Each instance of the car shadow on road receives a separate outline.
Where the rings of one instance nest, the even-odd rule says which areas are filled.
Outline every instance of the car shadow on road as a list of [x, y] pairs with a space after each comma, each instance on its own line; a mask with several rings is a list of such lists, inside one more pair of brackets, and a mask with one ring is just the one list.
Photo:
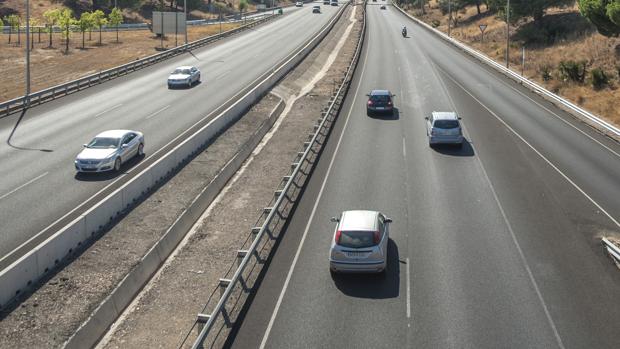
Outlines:
[[474, 149], [468, 140], [464, 140], [462, 147], [459, 148], [458, 146], [447, 144], [437, 144], [432, 147], [434, 151], [445, 155], [461, 157], [471, 157], [475, 155]]
[[367, 115], [371, 118], [381, 120], [391, 121], [395, 121], [400, 119], [400, 112], [398, 108], [393, 108], [393, 109], [392, 113], [390, 113], [368, 112]]
[[96, 173], [88, 173], [76, 172], [74, 178], [77, 180], [87, 182], [92, 182], [105, 181], [116, 178], [122, 175], [127, 173], [127, 171], [131, 169], [142, 161], [145, 157], [145, 155], [140, 156], [136, 156], [132, 158], [126, 162], [121, 166], [121, 170], [117, 172], [113, 171], [109, 171]]
[[391, 238], [388, 242], [388, 268], [385, 274], [332, 274], [332, 278], [336, 286], [340, 291], [349, 296], [359, 298], [379, 299], [394, 298], [399, 297], [400, 281], [400, 260], [397, 246]]

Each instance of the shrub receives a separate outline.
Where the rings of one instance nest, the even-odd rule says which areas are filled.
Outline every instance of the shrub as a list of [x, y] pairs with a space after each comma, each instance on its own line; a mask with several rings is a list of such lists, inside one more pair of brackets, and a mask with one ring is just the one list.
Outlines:
[[616, 67], [618, 78], [619, 80], [620, 78], [620, 65], [616, 66]]
[[541, 68], [541, 76], [544, 82], [545, 81], [550, 81], [552, 78], [551, 72], [552, 70], [551, 66], [547, 65], [543, 65]]
[[568, 81], [568, 80], [581, 83], [584, 82], [587, 72], [586, 65], [586, 61], [574, 61], [571, 60], [567, 61], [561, 61], [558, 68], [563, 81]]
[[605, 72], [605, 71], [599, 68], [594, 68], [591, 72], [592, 84], [595, 89], [600, 89], [608, 85], [609, 81], [609, 78]]
[[434, 19], [433, 21], [432, 19], [431, 26], [435, 28], [436, 28], [440, 25], [440, 21], [436, 19]]

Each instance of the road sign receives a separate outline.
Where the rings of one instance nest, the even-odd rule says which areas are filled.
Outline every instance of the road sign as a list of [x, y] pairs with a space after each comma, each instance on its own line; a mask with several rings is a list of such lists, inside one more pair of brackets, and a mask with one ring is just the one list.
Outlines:
[[487, 26], [486, 24], [480, 24], [479, 27], [481, 31], [482, 35], [481, 38], [481, 42], [485, 41], [484, 40], [484, 31], [486, 30]]

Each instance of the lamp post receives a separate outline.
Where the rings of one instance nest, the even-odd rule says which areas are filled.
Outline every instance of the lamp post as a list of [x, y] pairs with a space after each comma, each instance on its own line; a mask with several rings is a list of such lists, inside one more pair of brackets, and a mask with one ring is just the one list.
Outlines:
[[451, 34], [451, 16], [452, 18], [451, 9], [451, 0], [449, 0], [448, 3], [449, 18], [448, 19], [448, 35], [450, 38]]
[[187, 9], [186, 0], [184, 0], [184, 8], [185, 26], [185, 45], [189, 44], [188, 43], [187, 23]]
[[507, 28], [506, 33], [507, 36], [506, 39], [507, 44], [506, 49], [506, 67], [509, 68], [509, 63], [510, 51], [509, 53], [510, 45], [510, 22], [509, 24], [510, 18], [510, 0], [507, 0], [506, 17]]
[[29, 105], [30, 85], [30, 34], [29, 36], [30, 30], [30, 21], [29, 4], [29, 0], [26, 0], [26, 82], [25, 80], [26, 85], [26, 89], [25, 93], [26, 103], [27, 107]]

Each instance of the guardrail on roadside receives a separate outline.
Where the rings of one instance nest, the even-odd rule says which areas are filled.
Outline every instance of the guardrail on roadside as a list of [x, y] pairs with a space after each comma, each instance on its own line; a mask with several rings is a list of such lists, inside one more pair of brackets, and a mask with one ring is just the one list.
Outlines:
[[607, 252], [610, 257], [617, 263], [620, 263], [620, 247], [619, 247], [615, 244], [606, 238], [602, 238], [602, 243], [604, 248]]
[[[252, 229], [245, 244], [251, 241], [249, 248], [237, 251], [237, 259], [238, 265], [231, 278], [222, 278], [211, 295], [219, 288], [221, 292], [221, 296], [212, 311], [208, 314], [204, 313], [198, 314], [194, 325], [199, 324], [204, 327], [199, 331], [198, 337], [193, 344], [192, 349], [202, 348], [220, 316], [222, 317], [224, 322], [221, 326], [230, 325], [230, 317], [226, 305], [239, 284], [245, 289], [247, 285], [243, 275], [246, 268], [248, 268], [252, 260], [259, 264], [261, 257], [261, 252], [266, 246], [260, 247], [265, 236], [268, 241], [278, 239], [271, 224], [275, 221], [279, 220], [284, 212], [283, 206], [294, 203], [292, 191], [300, 189], [297, 181], [299, 177], [308, 175], [316, 159], [310, 160], [310, 156], [319, 154], [325, 141], [338, 114], [338, 110], [350, 84], [362, 50], [366, 28], [366, 14], [364, 9], [364, 19], [361, 32], [354, 54], [343, 79], [337, 90], [332, 95], [329, 106], [322, 114], [318, 124], [314, 128], [314, 132], [309, 135], [309, 140], [304, 143], [304, 151], [298, 153], [291, 166], [291, 173], [283, 178], [278, 189], [268, 207], [264, 209], [259, 221], [263, 220], [261, 224]], [[220, 326], [213, 339], [215, 341], [221, 330]], [[232, 265], [227, 274], [232, 272]], [[185, 341], [180, 345], [184, 346]]]
[[563, 107], [568, 111], [589, 121], [598, 127], [599, 130], [609, 133], [620, 138], [620, 128], [616, 127], [598, 116], [549, 91], [535, 82], [526, 78], [496, 62], [488, 57], [484, 54], [452, 38], [411, 15], [392, 1], [393, 6], [406, 16], [420, 25], [427, 30], [437, 35], [445, 41], [453, 45], [477, 59], [493, 68], [519, 83], [554, 104]]
[[187, 45], [183, 45], [113, 68], [102, 71], [59, 85], [55, 86], [33, 93], [28, 96], [22, 96], [0, 104], [0, 114], [8, 115], [34, 105], [38, 105], [57, 98], [112, 79], [143, 68], [175, 56], [203, 46], [207, 44], [263, 23], [279, 15], [269, 15], [264, 18], [252, 22], [237, 28], [188, 43]]

